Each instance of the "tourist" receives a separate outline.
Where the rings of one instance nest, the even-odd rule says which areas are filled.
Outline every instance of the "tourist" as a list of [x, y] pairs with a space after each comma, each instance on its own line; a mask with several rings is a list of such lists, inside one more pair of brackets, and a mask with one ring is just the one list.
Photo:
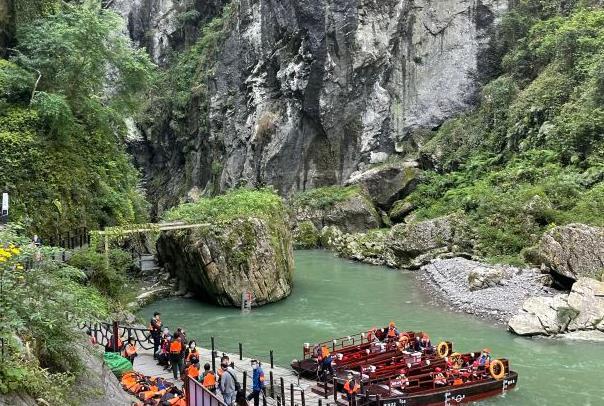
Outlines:
[[346, 382], [345, 382], [344, 386], [344, 390], [346, 394], [349, 405], [350, 404], [355, 401], [356, 401], [356, 397], [355, 396], [360, 390], [360, 386], [356, 381], [354, 378], [352, 373], [348, 373]]
[[42, 241], [40, 237], [36, 234], [35, 234], [32, 239], [32, 243], [34, 246], [39, 248], [42, 244]]
[[192, 356], [190, 359], [190, 364], [186, 369], [186, 375], [190, 378], [196, 380], [200, 379], [199, 378], [200, 373], [199, 364], [199, 360], [196, 356]]
[[260, 392], [264, 393], [265, 389], [265, 377], [264, 372], [261, 366], [260, 362], [255, 359], [251, 361], [251, 365], [253, 370], [252, 385], [252, 392], [248, 395], [247, 399], [248, 401], [252, 399], [254, 400], [254, 406], [259, 406]]
[[489, 367], [491, 362], [490, 349], [486, 348], [485, 347], [482, 352], [477, 361], [477, 366], [479, 366], [487, 368]]
[[234, 404], [237, 391], [238, 382], [237, 382], [235, 370], [229, 366], [229, 357], [223, 356], [221, 359], [221, 364], [222, 374], [220, 378], [219, 387], [223, 397], [224, 402], [227, 406], [231, 406]]
[[158, 361], [158, 365], [163, 365], [166, 369], [170, 369], [170, 353], [169, 349], [172, 338], [167, 328], [165, 328], [161, 334], [160, 339], [160, 348], [157, 357]]
[[321, 346], [321, 353], [318, 359], [319, 364], [319, 368], [318, 372], [320, 379], [327, 383], [328, 371], [333, 377], [333, 366], [332, 368], [333, 359], [329, 350], [326, 346]]
[[419, 341], [419, 350], [421, 351], [428, 352], [432, 350], [432, 346], [430, 338], [426, 333], [423, 333], [420, 340]]
[[216, 392], [216, 380], [217, 382], [215, 371], [211, 370], [211, 366], [208, 362], [204, 366], [204, 372], [199, 379], [203, 386], [211, 392], [215, 394]]
[[437, 367], [432, 375], [433, 375], [433, 381], [435, 385], [439, 386], [443, 386], [447, 385], [447, 379], [443, 373], [441, 368]]
[[160, 319], [160, 313], [155, 311], [153, 317], [150, 321], [149, 330], [153, 339], [154, 348], [153, 352], [155, 360], [159, 356], [158, 352], [161, 344], [161, 339], [162, 323]]
[[390, 340], [397, 338], [399, 336], [399, 332], [394, 322], [392, 321], [391, 321], [388, 326], [387, 330], [385, 332], [386, 337]]
[[169, 348], [169, 352], [170, 356], [169, 358], [175, 381], [177, 379], [180, 373], [181, 375], [184, 368], [184, 346], [181, 339], [179, 334], [175, 333], [170, 342]]
[[411, 348], [410, 340], [408, 335], [404, 333], [401, 333], [397, 344], [397, 347], [401, 353], [402, 352], [409, 351]]
[[189, 341], [189, 342], [184, 354], [185, 360], [185, 367], [189, 365], [190, 363], [190, 359], [193, 357], [200, 359], [200, 354], [197, 348], [196, 347], [196, 342], [193, 340]]
[[124, 350], [124, 355], [122, 355], [126, 358], [133, 364], [134, 360], [134, 359], [138, 354], [137, 355], [136, 341], [134, 337], [129, 337], [127, 343]]

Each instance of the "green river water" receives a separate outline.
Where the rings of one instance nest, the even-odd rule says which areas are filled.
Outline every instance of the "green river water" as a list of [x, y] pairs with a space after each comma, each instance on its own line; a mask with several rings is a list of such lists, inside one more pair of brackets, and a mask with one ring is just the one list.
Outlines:
[[295, 285], [292, 295], [284, 301], [257, 309], [243, 315], [238, 309], [217, 307], [188, 299], [165, 299], [142, 310], [141, 315], [148, 319], [155, 310], [161, 311], [164, 323], [171, 328], [184, 326], [189, 337], [196, 337], [199, 346], [209, 347], [209, 336], [215, 336], [217, 348], [236, 352], [238, 342], [243, 342], [245, 355], [268, 360], [269, 349], [274, 349], [275, 363], [286, 366], [292, 359], [301, 357], [303, 343], [321, 341], [363, 331], [372, 326], [382, 326], [394, 319], [401, 330], [424, 330], [430, 333], [433, 343], [446, 339], [452, 341], [456, 351], [464, 352], [477, 351], [486, 346], [491, 348], [495, 357], [509, 358], [513, 369], [519, 372], [519, 382], [515, 390], [503, 396], [480, 402], [481, 405], [594, 405], [604, 405], [604, 344], [521, 338], [508, 333], [502, 326], [479, 320], [472, 316], [452, 312], [433, 304], [420, 289], [413, 274], [345, 261], [323, 251], [297, 251], [295, 255], [296, 263]]

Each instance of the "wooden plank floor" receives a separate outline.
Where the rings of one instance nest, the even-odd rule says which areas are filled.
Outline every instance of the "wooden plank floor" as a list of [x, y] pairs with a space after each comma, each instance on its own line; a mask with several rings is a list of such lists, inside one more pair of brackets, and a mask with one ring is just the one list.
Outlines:
[[[270, 363], [265, 360], [260, 360], [265, 374], [267, 389], [267, 400], [266, 404], [270, 406], [277, 406], [276, 396], [280, 396], [280, 378], [283, 378], [285, 387], [285, 405], [291, 405], [291, 385], [294, 384], [294, 406], [302, 406], [302, 397], [299, 391], [304, 391], [304, 401], [306, 405], [317, 405], [319, 400], [322, 399], [322, 405], [334, 404], [332, 393], [327, 400], [312, 392], [310, 387], [315, 386], [316, 382], [308, 379], [299, 379], [293, 369], [276, 366], [270, 369]], [[134, 365], [134, 370], [149, 376], [159, 376], [181, 387], [183, 382], [174, 380], [172, 371], [164, 369], [164, 367], [157, 365], [157, 361], [153, 359], [152, 351], [143, 349], [135, 360]], [[246, 357], [240, 360], [238, 354], [234, 354], [221, 351], [217, 349], [216, 367], [218, 368], [220, 364], [220, 358], [223, 353], [228, 356], [235, 365], [235, 369], [238, 381], [243, 385], [243, 377], [245, 371], [247, 375], [246, 384], [246, 393], [251, 393], [251, 380], [252, 374], [251, 359]], [[200, 356], [200, 364], [211, 363], [211, 350], [207, 349], [199, 348]], [[270, 386], [269, 378], [272, 370], [274, 382], [275, 398], [270, 397]]]

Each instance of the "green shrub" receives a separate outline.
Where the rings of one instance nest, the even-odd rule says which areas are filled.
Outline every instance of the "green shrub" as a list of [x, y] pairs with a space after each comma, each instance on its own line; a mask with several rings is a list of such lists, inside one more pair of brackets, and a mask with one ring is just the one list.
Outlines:
[[68, 263], [77, 268], [84, 270], [92, 286], [109, 297], [115, 299], [120, 299], [126, 292], [126, 274], [132, 263], [132, 259], [129, 253], [119, 249], [110, 249], [108, 253], [108, 264], [105, 254], [97, 252], [92, 249], [74, 251], [73, 255], [69, 258]]
[[194, 203], [183, 204], [169, 211], [164, 214], [164, 219], [170, 221], [180, 220], [192, 223], [197, 222], [212, 222], [229, 221], [238, 218], [257, 217], [266, 219], [270, 219], [275, 215], [282, 215], [285, 211], [282, 199], [273, 191], [268, 189], [253, 190], [251, 189], [236, 189], [225, 194], [211, 198], [204, 198]]
[[311, 221], [303, 221], [298, 224], [297, 231], [294, 236], [294, 240], [296, 248], [306, 249], [317, 248], [319, 244], [319, 232]]
[[325, 209], [333, 206], [337, 203], [345, 201], [362, 193], [361, 192], [359, 186], [350, 186], [346, 187], [338, 186], [329, 186], [309, 190], [298, 194], [294, 196], [293, 201], [294, 205], [300, 207], [308, 207], [318, 209]]
[[[76, 332], [76, 322], [103, 319], [107, 318], [109, 305], [97, 290], [86, 284], [86, 277], [80, 269], [52, 260], [59, 251], [48, 247], [38, 249], [31, 246], [28, 238], [22, 236], [18, 227], [10, 227], [0, 230], [0, 246], [4, 251], [0, 265], [0, 277], [4, 292], [0, 298], [0, 335], [6, 346], [0, 366], [0, 393], [24, 392], [36, 397], [41, 397], [52, 404], [76, 404], [71, 386], [75, 378], [82, 370], [83, 366], [74, 348], [75, 343], [82, 338]], [[32, 267], [24, 267], [25, 263], [31, 263]], [[7, 250], [11, 255], [6, 258]]]

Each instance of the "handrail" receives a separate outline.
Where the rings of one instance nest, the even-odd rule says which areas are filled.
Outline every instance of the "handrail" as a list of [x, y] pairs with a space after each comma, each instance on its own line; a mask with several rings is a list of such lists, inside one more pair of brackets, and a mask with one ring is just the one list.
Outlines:
[[[153, 349], [153, 344], [151, 334], [149, 330], [145, 328], [139, 328], [128, 326], [122, 326], [118, 325], [118, 334], [119, 338], [126, 340], [130, 337], [134, 338], [136, 344], [145, 350]], [[106, 346], [110, 341], [110, 339], [113, 334], [113, 327], [110, 323], [104, 322], [93, 323], [91, 322], [83, 322], [78, 326], [82, 329], [90, 329], [92, 335], [100, 345]]]
[[186, 399], [187, 406], [228, 406], [224, 402], [202, 385], [201, 383], [194, 379], [187, 378], [185, 384], [187, 394]]

